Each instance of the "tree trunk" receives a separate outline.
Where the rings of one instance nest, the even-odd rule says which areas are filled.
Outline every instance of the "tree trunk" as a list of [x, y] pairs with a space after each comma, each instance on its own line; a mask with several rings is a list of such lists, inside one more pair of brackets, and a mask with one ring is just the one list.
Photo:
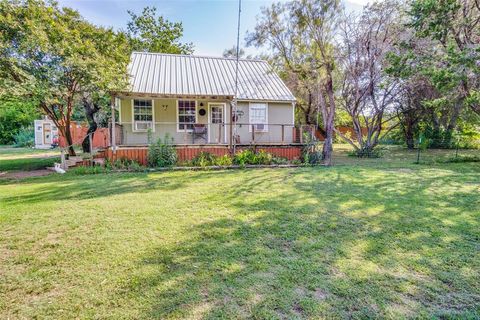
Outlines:
[[333, 127], [333, 123], [325, 123], [325, 134], [326, 134], [323, 146], [322, 152], [322, 156], [325, 165], [330, 166], [332, 165], [333, 139], [333, 131], [334, 133]]
[[64, 129], [65, 133], [65, 137], [66, 143], [68, 147], [68, 152], [69, 156], [75, 156], [76, 154], [76, 153], [73, 146], [73, 139], [71, 134], [70, 125], [70, 121], [68, 121], [65, 123], [65, 127]]
[[321, 100], [323, 123], [324, 123], [324, 129], [326, 134], [322, 152], [323, 161], [325, 166], [332, 166], [333, 140], [334, 129], [335, 109], [335, 103], [333, 85], [332, 72], [332, 68], [327, 67], [327, 80], [325, 84], [325, 91], [328, 101], [326, 101], [321, 91], [319, 96]]
[[89, 124], [89, 128], [87, 132], [87, 134], [84, 138], [82, 142], [82, 149], [84, 153], [88, 153], [91, 151], [91, 146], [92, 148], [94, 147], [90, 145], [90, 140], [89, 136], [91, 133], [92, 139], [91, 139], [93, 142], [94, 132], [98, 129], [98, 125], [95, 119], [95, 115], [100, 109], [98, 105], [93, 103], [91, 103], [85, 99], [84, 98], [83, 103], [85, 112], [87, 120]]

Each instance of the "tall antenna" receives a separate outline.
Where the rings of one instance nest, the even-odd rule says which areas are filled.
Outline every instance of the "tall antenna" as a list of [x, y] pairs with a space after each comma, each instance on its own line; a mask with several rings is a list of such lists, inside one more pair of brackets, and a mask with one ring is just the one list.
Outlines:
[[240, 32], [241, 10], [241, 0], [239, 0], [238, 13], [237, 36], [236, 51], [236, 55], [235, 78], [235, 92], [234, 97], [232, 121], [234, 126], [234, 131], [233, 129], [234, 136], [232, 140], [233, 140], [233, 152], [235, 155], [236, 147], [236, 141], [237, 129], [236, 125], [237, 107], [238, 85], [238, 77], [239, 59], [240, 47], [239, 49], [240, 36]]

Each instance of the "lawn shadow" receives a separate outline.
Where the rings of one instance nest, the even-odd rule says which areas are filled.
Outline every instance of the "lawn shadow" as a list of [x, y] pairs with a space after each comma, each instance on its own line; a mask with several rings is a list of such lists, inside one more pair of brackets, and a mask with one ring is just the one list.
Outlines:
[[[124, 291], [144, 297], [151, 303], [144, 316], [162, 319], [172, 317], [215, 318], [297, 318], [322, 317], [356, 318], [433, 316], [437, 317], [478, 315], [479, 300], [478, 281], [478, 219], [471, 219], [470, 211], [478, 210], [478, 196], [470, 191], [459, 190], [441, 194], [434, 193], [435, 188], [455, 188], [459, 182], [478, 182], [478, 174], [459, 181], [453, 173], [438, 187], [438, 178], [416, 173], [402, 173], [402, 178], [385, 175], [377, 181], [372, 181], [368, 170], [352, 169], [353, 180], [333, 168], [291, 170], [282, 178], [259, 176], [239, 178], [235, 186], [224, 192], [224, 200], [217, 200], [219, 208], [224, 203], [231, 203], [236, 210], [215, 220], [198, 223], [187, 230], [188, 239], [156, 248], [141, 261]], [[289, 184], [292, 188], [282, 188], [281, 183]]]
[[168, 191], [180, 189], [188, 185], [202, 180], [207, 176], [214, 174], [214, 172], [193, 172], [186, 174], [178, 172], [152, 173], [140, 173], [119, 173], [97, 174], [85, 175], [81, 176], [72, 174], [62, 175], [51, 175], [47, 177], [26, 179], [27, 180], [17, 181], [6, 180], [0, 181], [0, 185], [12, 185], [12, 187], [23, 184], [30, 184], [29, 191], [2, 198], [3, 202], [8, 205], [12, 205], [16, 203], [29, 203], [34, 204], [46, 201], [75, 200], [92, 199], [130, 193], [146, 193], [156, 190], [163, 190]]

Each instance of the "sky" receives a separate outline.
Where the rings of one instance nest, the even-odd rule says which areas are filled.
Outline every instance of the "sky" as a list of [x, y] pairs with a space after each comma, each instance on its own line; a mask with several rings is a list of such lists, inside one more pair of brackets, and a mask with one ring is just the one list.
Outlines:
[[[82, 16], [94, 24], [111, 27], [117, 30], [125, 30], [129, 17], [128, 10], [139, 14], [145, 6], [155, 6], [158, 14], [173, 22], [183, 22], [184, 35], [181, 41], [194, 43], [194, 55], [221, 56], [224, 50], [233, 47], [236, 43], [237, 18], [238, 14], [238, 0], [159, 0], [155, 1], [147, 0], [58, 0], [60, 6], [73, 8], [79, 11]], [[242, 7], [240, 37], [241, 42], [240, 47], [244, 49], [246, 53], [256, 55], [260, 53], [266, 49], [246, 48], [243, 40], [247, 32], [254, 29], [256, 22], [256, 18], [260, 13], [261, 7], [269, 6], [274, 0], [242, 0]], [[348, 11], [359, 11], [369, 0], [350, 0], [344, 4]]]

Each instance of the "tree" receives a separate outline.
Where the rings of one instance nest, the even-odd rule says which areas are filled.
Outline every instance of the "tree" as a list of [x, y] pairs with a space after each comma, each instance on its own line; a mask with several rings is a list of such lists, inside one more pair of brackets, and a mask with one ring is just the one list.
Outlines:
[[480, 114], [480, 59], [480, 5], [478, 0], [413, 0], [409, 9], [410, 20], [409, 25], [415, 32], [416, 37], [430, 42], [429, 50], [425, 50], [425, 54], [410, 58], [410, 63], [420, 66], [418, 71], [427, 76], [432, 84], [440, 94], [438, 98], [430, 102], [434, 131], [442, 137], [442, 146], [450, 146], [453, 132], [456, 128], [458, 120], [467, 105], [478, 114]]
[[395, 106], [396, 98], [399, 92], [399, 82], [397, 78], [389, 77], [385, 71], [387, 64], [386, 58], [398, 37], [399, 31], [399, 25], [396, 21], [401, 21], [397, 4], [392, 0], [367, 6], [359, 19], [351, 16], [344, 19], [341, 29], [342, 44], [341, 48], [342, 56], [340, 63], [342, 71], [341, 104], [351, 117], [355, 136], [351, 138], [344, 136], [340, 131], [336, 132], [353, 146], [358, 156], [369, 156], [378, 144], [382, 136], [386, 134], [396, 126], [396, 124], [390, 125], [395, 116]]
[[336, 102], [335, 98], [333, 73], [335, 69], [334, 44], [335, 28], [339, 20], [341, 9], [339, 1], [335, 0], [316, 1], [312, 0], [296, 0], [285, 3], [275, 3], [269, 8], [263, 8], [261, 17], [258, 22], [254, 32], [250, 33], [247, 38], [249, 44], [259, 46], [268, 45], [276, 55], [282, 59], [288, 71], [294, 73], [300, 79], [310, 79], [314, 84], [311, 92], [313, 99], [320, 107], [325, 135], [325, 139], [322, 154], [325, 165], [332, 165], [332, 150]]
[[28, 127], [32, 126], [33, 122], [39, 115], [38, 109], [34, 102], [28, 101], [26, 102], [14, 97], [7, 97], [0, 101], [0, 144], [10, 144], [14, 142], [14, 136], [24, 127]]
[[79, 102], [85, 94], [99, 91], [108, 92], [123, 89], [127, 82], [126, 67], [128, 59], [126, 40], [125, 36], [108, 29], [97, 27], [84, 20], [77, 11], [66, 8], [61, 9], [54, 3], [45, 3], [39, 0], [18, 0], [0, 2], [0, 29], [5, 31], [0, 34], [0, 80], [4, 89], [0, 94], [22, 97], [31, 101], [37, 101], [40, 108], [55, 124], [69, 145], [69, 154], [74, 155], [70, 130], [71, 119], [75, 104]]
[[137, 15], [129, 10], [130, 20], [127, 25], [127, 34], [129, 38], [131, 49], [134, 51], [157, 52], [161, 53], [184, 54], [189, 54], [193, 53], [193, 43], [182, 43], [178, 40], [183, 36], [183, 25], [179, 22], [171, 22], [163, 18], [163, 16], [156, 16], [156, 7], [145, 7], [141, 15]]
[[[236, 58], [237, 54], [237, 48], [238, 47], [234, 46], [233, 47], [229, 49], [225, 49], [223, 53], [223, 57], [228, 58]], [[241, 48], [239, 50], [239, 58], [245, 58], [245, 50]], [[250, 57], [251, 56], [247, 57], [250, 58]]]

